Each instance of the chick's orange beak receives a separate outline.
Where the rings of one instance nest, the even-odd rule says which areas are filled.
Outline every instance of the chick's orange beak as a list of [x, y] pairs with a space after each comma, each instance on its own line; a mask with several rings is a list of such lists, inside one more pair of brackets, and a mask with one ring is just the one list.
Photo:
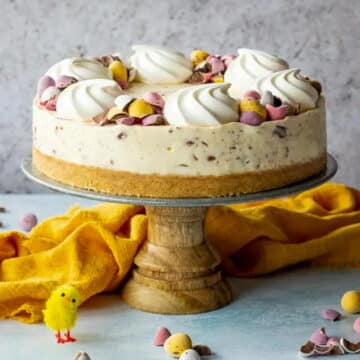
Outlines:
[[66, 295], [65, 299], [67, 303], [70, 303], [71, 302], [71, 298], [67, 296]]

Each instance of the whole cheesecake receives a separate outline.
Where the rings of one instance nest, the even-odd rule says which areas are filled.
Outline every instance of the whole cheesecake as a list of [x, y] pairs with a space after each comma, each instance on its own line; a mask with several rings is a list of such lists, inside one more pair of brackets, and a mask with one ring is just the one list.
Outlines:
[[202, 50], [195, 50], [188, 59], [183, 54], [166, 48], [142, 45], [133, 47], [134, 52], [127, 63], [116, 56], [106, 56], [90, 59], [66, 59], [52, 66], [40, 80], [33, 106], [33, 166], [52, 179], [76, 187], [110, 194], [162, 198], [214, 197], [229, 196], [277, 188], [308, 178], [322, 171], [326, 165], [326, 131], [324, 99], [319, 82], [301, 76], [298, 69], [290, 69], [284, 60], [256, 50], [238, 49], [238, 55], [212, 55]]

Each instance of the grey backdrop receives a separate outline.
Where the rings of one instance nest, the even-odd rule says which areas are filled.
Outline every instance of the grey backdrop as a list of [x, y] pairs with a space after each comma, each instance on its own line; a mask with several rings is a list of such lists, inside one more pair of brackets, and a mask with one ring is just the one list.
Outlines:
[[113, 52], [128, 53], [130, 45], [136, 43], [153, 43], [167, 45], [187, 52], [197, 46], [216, 53], [231, 52], [240, 47], [253, 47], [280, 55], [288, 60], [292, 66], [300, 67], [304, 73], [321, 80], [325, 88], [327, 104], [329, 149], [340, 162], [340, 170], [336, 180], [360, 187], [360, 121], [359, 117], [360, 91], [360, 0], [354, 0], [277, 0], [218, 1], [184, 0], [180, 1], [162, 0], [119, 1], [63, 0], [0, 0], [0, 171], [0, 192], [15, 192], [44, 191], [25, 180], [19, 169], [20, 159], [31, 152], [31, 104], [37, 80], [48, 67], [63, 58], [80, 55], [106, 54]]

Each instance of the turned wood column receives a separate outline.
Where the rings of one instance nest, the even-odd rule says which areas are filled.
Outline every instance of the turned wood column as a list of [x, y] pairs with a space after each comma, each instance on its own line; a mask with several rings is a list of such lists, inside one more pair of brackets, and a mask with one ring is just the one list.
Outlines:
[[124, 287], [122, 294], [123, 299], [130, 305], [139, 309], [150, 312], [179, 314], [203, 312], [222, 307], [231, 301], [231, 291], [227, 283], [222, 279], [220, 267], [221, 260], [214, 248], [204, 241], [204, 222], [206, 211], [206, 207], [159, 207], [147, 206], [146, 210], [148, 217], [148, 239], [140, 250], [135, 259], [135, 266], [131, 278]]

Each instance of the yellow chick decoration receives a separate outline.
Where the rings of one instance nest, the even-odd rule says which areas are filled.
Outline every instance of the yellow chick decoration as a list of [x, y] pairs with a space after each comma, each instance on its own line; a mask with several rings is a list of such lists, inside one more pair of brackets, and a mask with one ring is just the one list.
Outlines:
[[[66, 285], [57, 288], [52, 292], [46, 303], [45, 310], [43, 310], [44, 320], [47, 327], [55, 332], [57, 343], [75, 342], [77, 340], [70, 335], [70, 331], [75, 325], [77, 318], [77, 312], [80, 301], [80, 297], [77, 289], [72, 286]], [[61, 331], [64, 331], [65, 339], [61, 335]]]

